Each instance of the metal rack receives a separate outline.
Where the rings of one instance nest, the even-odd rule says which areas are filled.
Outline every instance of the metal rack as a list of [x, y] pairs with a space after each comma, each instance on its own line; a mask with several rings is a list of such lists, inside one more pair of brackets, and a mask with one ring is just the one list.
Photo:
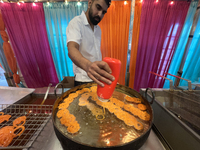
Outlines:
[[31, 146], [42, 130], [51, 117], [52, 109], [53, 106], [51, 105], [39, 105], [19, 104], [11, 104], [13, 105], [7, 104], [3, 104], [1, 105], [0, 106], [0, 110], [2, 113], [3, 111], [5, 115], [7, 114], [11, 115], [11, 117], [8, 122], [4, 122], [0, 124], [0, 128], [4, 127], [5, 126], [12, 126], [13, 121], [17, 118], [21, 116], [26, 116], [26, 123], [24, 124], [25, 128], [24, 132], [18, 137], [14, 138], [8, 147], [1, 147], [0, 149], [27, 149]]
[[[155, 89], [153, 90], [155, 95], [156, 95], [157, 100], [161, 102], [162, 105], [170, 111], [182, 121], [188, 125], [193, 130], [200, 136], [200, 91], [198, 90], [193, 90], [192, 87], [192, 83], [191, 81], [168, 73], [163, 73], [172, 76], [178, 79], [187, 81], [188, 83], [188, 89], [186, 90], [181, 89], [177, 87], [170, 87], [170, 89], [169, 90], [165, 89], [161, 89], [157, 90]], [[148, 72], [150, 73], [163, 78], [166, 79], [166, 77], [160, 75], [153, 72]], [[172, 82], [170, 85], [173, 84]]]
[[200, 91], [196, 90], [188, 91], [190, 90], [175, 90], [171, 91], [166, 89], [156, 88], [152, 88], [151, 91], [146, 92], [146, 89], [140, 89], [140, 93], [150, 101], [154, 96], [155, 100], [153, 104], [152, 103], [152, 107], [154, 111], [154, 124], [162, 136], [172, 148], [173, 149], [177, 149], [186, 150], [191, 149], [196, 150], [199, 148], [200, 144], [200, 125], [199, 127], [200, 121], [200, 99], [199, 94], [200, 96]]

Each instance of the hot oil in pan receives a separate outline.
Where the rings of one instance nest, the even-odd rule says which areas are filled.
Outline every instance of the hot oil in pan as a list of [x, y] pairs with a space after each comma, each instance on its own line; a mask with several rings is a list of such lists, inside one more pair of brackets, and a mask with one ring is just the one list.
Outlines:
[[[136, 131], [134, 127], [131, 127], [125, 124], [122, 120], [118, 119], [115, 115], [111, 113], [106, 109], [105, 110], [105, 118], [102, 120], [97, 120], [95, 115], [93, 114], [91, 110], [89, 110], [87, 106], [79, 106], [79, 100], [81, 96], [80, 94], [69, 106], [68, 109], [71, 114], [73, 114], [80, 125], [80, 129], [79, 132], [73, 135], [67, 132], [65, 125], [61, 125], [59, 120], [56, 116], [56, 121], [57, 125], [62, 132], [69, 138], [79, 143], [88, 145], [96, 147], [104, 147], [122, 145], [131, 141], [132, 141], [137, 138], [144, 133], [149, 129], [149, 122], [142, 121], [142, 120], [136, 117], [137, 120], [143, 124], [144, 128], [145, 129], [141, 132]], [[123, 101], [126, 94], [124, 94], [120, 92], [114, 91], [113, 96], [114, 97]], [[93, 101], [91, 96], [86, 100], [88, 100], [90, 104], [95, 106], [94, 107], [97, 109], [103, 109], [102, 107], [98, 105]]]

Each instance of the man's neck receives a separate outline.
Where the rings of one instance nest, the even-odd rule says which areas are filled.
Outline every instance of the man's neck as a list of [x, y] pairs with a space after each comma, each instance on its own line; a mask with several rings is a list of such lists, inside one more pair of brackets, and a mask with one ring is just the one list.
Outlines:
[[89, 12], [88, 9], [85, 13], [87, 19], [89, 24], [90, 24], [92, 30], [94, 31], [94, 26], [91, 22], [89, 18]]

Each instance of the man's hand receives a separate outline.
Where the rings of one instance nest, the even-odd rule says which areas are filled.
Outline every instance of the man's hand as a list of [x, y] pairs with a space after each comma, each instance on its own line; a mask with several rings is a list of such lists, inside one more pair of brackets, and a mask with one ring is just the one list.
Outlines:
[[86, 71], [88, 75], [92, 80], [98, 84], [103, 87], [105, 85], [101, 82], [104, 82], [108, 84], [110, 84], [115, 80], [114, 76], [111, 75], [112, 71], [107, 63], [103, 61], [96, 61], [94, 62], [92, 64], [92, 62], [88, 64], [87, 70]]
[[79, 47], [78, 43], [74, 42], [68, 42], [67, 47], [68, 45], [68, 54], [71, 59], [73, 62], [75, 64], [82, 69], [86, 71], [88, 76], [95, 82], [101, 86], [103, 87], [105, 85], [101, 82], [104, 82], [108, 84], [110, 84], [115, 80], [114, 76], [111, 75], [112, 72], [109, 66], [106, 62], [102, 61], [97, 61], [93, 62], [93, 63], [84, 57], [82, 55], [79, 51]]

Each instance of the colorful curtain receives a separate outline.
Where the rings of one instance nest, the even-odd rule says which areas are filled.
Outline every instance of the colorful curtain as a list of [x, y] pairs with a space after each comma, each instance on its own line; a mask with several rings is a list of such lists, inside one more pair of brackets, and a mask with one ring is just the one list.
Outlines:
[[142, 7], [142, 3], [140, 1], [136, 1], [135, 4], [134, 19], [133, 26], [131, 47], [130, 60], [129, 72], [130, 74], [129, 83], [129, 87], [132, 88], [133, 88], [134, 84], [135, 73], [136, 63], [137, 54], [138, 46], [139, 37], [140, 27], [140, 19]]
[[131, 6], [131, 2], [127, 1], [129, 2], [125, 6], [124, 1], [112, 1], [111, 5], [107, 12], [102, 20], [99, 25], [100, 25], [102, 31], [101, 48], [102, 53], [102, 57], [110, 57], [115, 58], [121, 60], [122, 63], [120, 76], [118, 82], [123, 85], [125, 84], [126, 63], [127, 58], [128, 42], [129, 29], [130, 19]]
[[0, 35], [0, 63], [2, 66], [4, 70], [5, 71], [7, 72], [11, 72], [10, 67], [9, 69], [8, 63], [6, 59], [6, 57], [3, 50], [3, 46], [1, 45], [3, 45], [3, 41]]
[[17, 73], [17, 62], [13, 51], [10, 44], [8, 35], [7, 34], [5, 30], [5, 26], [2, 16], [1, 12], [0, 15], [0, 34], [3, 41], [3, 48], [6, 60], [7, 60], [9, 67], [13, 74], [14, 81], [16, 86], [19, 87], [18, 85], [20, 82], [20, 78], [18, 74]]
[[[199, 11], [198, 20], [196, 27], [190, 47], [188, 53], [185, 64], [183, 68], [183, 72], [182, 77], [191, 80], [193, 82], [197, 82], [199, 85], [200, 81], [200, 10], [197, 11]], [[188, 85], [186, 81], [181, 80], [180, 83], [181, 86], [186, 86]]]
[[[191, 2], [187, 15], [179, 40], [171, 63], [170, 66], [168, 73], [175, 75], [177, 75], [179, 69], [183, 56], [186, 45], [187, 44], [187, 40], [189, 36], [193, 21], [194, 15], [195, 14], [198, 3], [198, 1], [195, 1]], [[163, 88], [169, 88], [169, 81], [167, 80], [165, 80], [165, 84], [164, 84]], [[174, 81], [175, 83], [175, 78], [171, 76], [167, 75], [169, 76], [166, 77]]]
[[26, 3], [19, 5], [16, 3], [5, 3], [2, 5], [0, 5], [4, 22], [16, 57], [19, 67], [23, 75], [25, 81], [28, 87], [31, 88], [43, 87], [48, 86], [50, 82], [54, 85], [59, 82], [57, 76], [52, 57], [49, 45], [47, 36], [44, 16], [43, 5], [42, 3], [36, 3], [35, 7], [32, 3]]
[[156, 3], [155, 0], [144, 0], [142, 8], [140, 24], [140, 31], [138, 48], [137, 55], [135, 75], [134, 89], [138, 90], [138, 92], [140, 88], [145, 88], [149, 87], [153, 88], [157, 87], [162, 89], [164, 82], [163, 78], [150, 74], [149, 71], [152, 71], [163, 76], [165, 71], [167, 72], [180, 34], [185, 20], [190, 3], [186, 1], [175, 1], [172, 5], [170, 0], [163, 0]]
[[48, 3], [43, 3], [43, 6], [45, 14], [46, 25], [48, 38], [51, 51], [56, 69], [58, 77], [60, 81], [62, 80], [64, 76], [74, 76], [72, 62], [70, 58], [68, 56], [68, 52], [66, 40], [66, 28], [71, 19], [72, 19], [76, 16], [81, 14], [82, 11], [86, 11], [88, 6], [87, 7], [88, 3], [86, 2], [81, 2], [81, 5], [77, 5], [77, 2], [67, 2], [69, 3], [63, 2], [58, 2], [56, 3], [52, 3], [46, 4]]

